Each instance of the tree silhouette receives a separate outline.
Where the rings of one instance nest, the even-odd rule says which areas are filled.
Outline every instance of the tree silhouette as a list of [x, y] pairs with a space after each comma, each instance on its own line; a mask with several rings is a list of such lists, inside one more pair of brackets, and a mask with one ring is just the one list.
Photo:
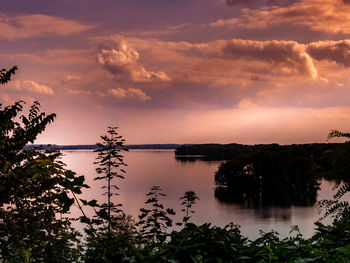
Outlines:
[[170, 216], [175, 214], [174, 210], [169, 208], [165, 209], [162, 203], [161, 204], [158, 197], [167, 195], [162, 192], [162, 188], [159, 186], [153, 186], [147, 196], [149, 196], [145, 203], [151, 205], [151, 209], [142, 208], [140, 209], [141, 213], [139, 216], [139, 220], [138, 224], [141, 228], [140, 232], [143, 238], [145, 238], [149, 241], [156, 243], [165, 241], [166, 237], [166, 229], [172, 226], [172, 220]]
[[[120, 195], [116, 192], [120, 189], [117, 185], [112, 183], [112, 180], [116, 178], [124, 179], [123, 174], [126, 172], [123, 168], [128, 165], [124, 161], [124, 156], [120, 153], [123, 151], [128, 151], [125, 147], [125, 140], [119, 135], [117, 131], [118, 127], [108, 127], [107, 134], [102, 136], [101, 137], [102, 142], [96, 144], [98, 148], [94, 151], [97, 152], [97, 156], [95, 164], [97, 164], [96, 173], [101, 176], [94, 177], [94, 180], [106, 180], [106, 186], [102, 187], [106, 190], [105, 194], [107, 195], [107, 203], [102, 204], [97, 214], [103, 221], [107, 221], [107, 230], [110, 234], [111, 230], [111, 224], [113, 220], [112, 213], [118, 214], [118, 213], [123, 211], [119, 208], [122, 204], [116, 204], [112, 202], [111, 198], [114, 196]], [[114, 188], [115, 192], [112, 192]]]
[[11, 80], [11, 76], [15, 73], [18, 68], [17, 66], [13, 66], [12, 68], [8, 70], [4, 69], [4, 68], [0, 70], [0, 84], [4, 84]]
[[[80, 247], [77, 233], [71, 226], [71, 222], [66, 215], [75, 201], [70, 197], [72, 193], [77, 194], [81, 193], [81, 188], [86, 187], [83, 176], [78, 176], [73, 172], [66, 169], [64, 164], [60, 160], [61, 153], [55, 149], [44, 152], [36, 148], [29, 150], [23, 150], [24, 146], [35, 141], [38, 135], [44, 131], [47, 126], [54, 121], [56, 114], [47, 115], [40, 111], [40, 102], [34, 102], [27, 115], [22, 114], [24, 102], [20, 101], [3, 108], [0, 103], [0, 243], [0, 262], [76, 262], [80, 257]], [[1, 69], [0, 74], [0, 85], [8, 82], [17, 69], [16, 66], [9, 70]]]
[[79, 258], [79, 242], [76, 233], [71, 226], [70, 221], [66, 215], [75, 200], [70, 197], [71, 193], [79, 194], [84, 186], [84, 178], [65, 168], [63, 163], [59, 159], [61, 155], [58, 151], [52, 150], [45, 153], [37, 149], [29, 150], [22, 150], [26, 144], [34, 142], [38, 134], [44, 131], [47, 125], [54, 120], [55, 114], [46, 115], [40, 111], [40, 105], [37, 101], [31, 106], [28, 116], [23, 115], [19, 116], [23, 108], [24, 102], [16, 102], [15, 104], [4, 108], [0, 108], [0, 181], [0, 257], [2, 261], [25, 262], [26, 258], [36, 259], [36, 262], [57, 262], [61, 260], [74, 261]]
[[181, 211], [185, 212], [185, 216], [183, 218], [183, 223], [185, 223], [186, 224], [189, 220], [191, 218], [190, 213], [195, 213], [195, 211], [191, 209], [194, 204], [196, 204], [196, 200], [200, 200], [199, 199], [194, 191], [186, 191], [182, 197], [178, 200], [183, 200], [181, 204], [184, 208]]

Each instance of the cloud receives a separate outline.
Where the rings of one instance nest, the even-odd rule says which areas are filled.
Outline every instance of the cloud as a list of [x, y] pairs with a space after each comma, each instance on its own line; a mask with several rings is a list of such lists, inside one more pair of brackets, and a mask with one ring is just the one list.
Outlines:
[[68, 74], [63, 80], [64, 83], [71, 82], [78, 82], [82, 80], [82, 77], [78, 76], [79, 75]]
[[169, 26], [165, 28], [161, 29], [151, 30], [134, 30], [121, 33], [123, 35], [131, 35], [138, 36], [151, 37], [168, 35], [183, 32], [181, 31], [191, 29], [195, 27], [195, 25], [188, 23], [184, 23], [177, 25], [173, 26]]
[[18, 92], [18, 91], [22, 92], [24, 91], [30, 93], [34, 93], [48, 95], [52, 95], [54, 94], [54, 90], [50, 87], [46, 85], [40, 84], [33, 80], [24, 80], [22, 81], [18, 80], [14, 80], [6, 86], [6, 90], [12, 92]]
[[108, 90], [108, 94], [109, 94], [116, 97], [121, 98], [127, 97], [126, 96], [126, 90], [121, 88], [116, 88], [118, 89], [110, 89]]
[[139, 89], [133, 88], [129, 88], [128, 91], [129, 96], [139, 98], [139, 99], [144, 101], [149, 100], [152, 98], [146, 94], [146, 93]]
[[210, 56], [225, 57], [229, 59], [236, 59], [243, 58], [247, 60], [253, 59], [263, 61], [279, 68], [286, 73], [289, 74], [307, 75], [314, 79], [317, 77], [317, 71], [309, 54], [305, 50], [305, 46], [294, 41], [273, 40], [265, 41], [234, 39], [226, 40], [217, 41], [206, 44], [193, 45], [193, 49], [206, 53]]
[[231, 6], [239, 4], [245, 4], [250, 3], [258, 0], [226, 0], [226, 4], [229, 6]]
[[0, 54], [0, 59], [10, 59], [14, 61], [21, 61], [23, 64], [23, 61], [33, 63], [39, 63], [45, 66], [52, 65], [54, 66], [59, 65], [64, 65], [68, 67], [75, 65], [74, 71], [78, 70], [77, 69], [77, 64], [81, 69], [81, 66], [89, 64], [94, 65], [96, 62], [96, 52], [88, 49], [45, 49], [47, 50], [42, 50], [26, 52], [5, 52]]
[[143, 65], [139, 63], [140, 56], [136, 49], [130, 47], [128, 43], [120, 36], [113, 36], [107, 45], [107, 47], [101, 49], [97, 57], [97, 62], [110, 72], [118, 79], [122, 81], [141, 82], [166, 81], [170, 80], [165, 72], [161, 71], [156, 72], [147, 70]]
[[69, 94], [76, 95], [89, 95], [91, 94], [90, 91], [79, 89], [71, 89], [67, 88], [65, 89]]
[[40, 84], [32, 80], [25, 80], [20, 82], [20, 88], [26, 91], [30, 92], [43, 94], [48, 95], [53, 95], [54, 93], [53, 89], [48, 86]]
[[[317, 45], [318, 49], [322, 45], [317, 42], [306, 44], [295, 41], [271, 40], [254, 40], [232, 39], [198, 43], [167, 41], [130, 37], [123, 37], [127, 47], [119, 48], [120, 52], [111, 58], [118, 57], [118, 61], [123, 66], [117, 67], [121, 72], [115, 72], [111, 77], [101, 66], [99, 74], [88, 74], [92, 76], [98, 75], [101, 79], [91, 84], [86, 81], [86, 76], [82, 74], [84, 81], [77, 88], [89, 85], [92, 95], [97, 93], [93, 90], [98, 84], [102, 95], [99, 101], [103, 104], [115, 107], [122, 105], [126, 107], [145, 105], [139, 102], [152, 98], [152, 104], [147, 102], [147, 107], [156, 108], [164, 107], [169, 108], [181, 107], [198, 108], [208, 105], [223, 108], [235, 105], [243, 98], [247, 98], [264, 105], [297, 105], [301, 107], [309, 106], [333, 105], [340, 93], [345, 93], [349, 83], [345, 76], [350, 72], [334, 63], [325, 62], [310, 49]], [[121, 71], [129, 68], [123, 65], [135, 65], [157, 65], [171, 76], [171, 80], [167, 81], [147, 82], [138, 82], [126, 77], [131, 71]], [[109, 43], [107, 36], [100, 49], [110, 50], [116, 42]], [[125, 79], [116, 86], [115, 80], [118, 73]], [[131, 87], [147, 93], [143, 96], [135, 91], [133, 97]], [[344, 87], [339, 87], [338, 83], [344, 83]], [[348, 105], [343, 99], [342, 104]], [[348, 60], [345, 55], [343, 61]], [[334, 89], [338, 90], [332, 93]]]
[[263, 60], [271, 64], [275, 64], [286, 68], [286, 70], [300, 74], [307, 73], [305, 74], [315, 79], [317, 76], [317, 71], [315, 68], [311, 58], [305, 51], [305, 47], [293, 41], [278, 41], [274, 40], [266, 41], [237, 40], [229, 40], [222, 50], [233, 57], [248, 57]]
[[49, 35], [57, 35], [64, 36], [85, 31], [93, 28], [93, 26], [84, 24], [73, 20], [69, 20], [53, 16], [38, 14], [28, 15], [10, 16], [0, 13], [0, 39], [13, 40], [26, 38], [39, 37]]
[[350, 40], [346, 40], [334, 41], [320, 41], [311, 43], [307, 45], [307, 51], [311, 57], [317, 60], [333, 61], [346, 67], [350, 67]]
[[[226, 0], [226, 4], [229, 6], [231, 6], [239, 4], [249, 4], [254, 3], [263, 5], [266, 4], [273, 4], [278, 3], [278, 0], [277, 1], [275, 0]], [[282, 2], [288, 2], [292, 0], [290, 0], [285, 0]]]
[[279, 6], [275, 5], [271, 6], [266, 6], [256, 9], [252, 9], [246, 8], [242, 9], [242, 14], [239, 18], [223, 19], [210, 23], [210, 26], [215, 27], [219, 27], [226, 26], [234, 28], [259, 29], [266, 29], [286, 25], [291, 27], [295, 26], [299, 26], [307, 28], [312, 31], [332, 33], [339, 33], [350, 34], [350, 5], [349, 5], [341, 0], [301, 0], [286, 6]]
[[151, 99], [151, 97], [149, 96], [143, 91], [139, 89], [133, 88], [129, 88], [128, 90], [121, 88], [118, 88], [114, 89], [110, 89], [107, 91], [109, 95], [111, 95], [118, 98], [136, 98], [142, 101], [146, 101]]
[[48, 95], [52, 95], [56, 92], [50, 87], [46, 85], [40, 84], [37, 82], [33, 80], [14, 80], [4, 87], [5, 88], [7, 92], [18, 93], [16, 92], [21, 92], [34, 93]]

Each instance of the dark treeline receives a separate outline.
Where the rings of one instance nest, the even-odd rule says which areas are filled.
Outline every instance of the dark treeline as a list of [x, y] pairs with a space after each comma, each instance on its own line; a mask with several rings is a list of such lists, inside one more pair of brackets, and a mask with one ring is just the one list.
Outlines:
[[319, 159], [326, 150], [334, 149], [339, 144], [335, 143], [323, 143], [301, 144], [286, 145], [272, 144], [244, 145], [242, 144], [230, 143], [232, 144], [204, 144], [182, 145], [178, 148], [177, 148], [175, 153], [177, 157], [184, 156], [188, 156], [192, 155], [199, 156], [205, 156], [205, 160], [230, 160], [239, 156], [249, 155], [260, 151], [277, 152], [286, 149], [299, 152], [302, 155], [313, 156], [313, 158]]

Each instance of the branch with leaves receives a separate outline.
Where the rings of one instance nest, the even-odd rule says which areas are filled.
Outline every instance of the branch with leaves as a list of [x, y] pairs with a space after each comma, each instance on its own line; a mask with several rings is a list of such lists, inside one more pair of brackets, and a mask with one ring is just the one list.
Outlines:
[[7, 70], [3, 68], [4, 69], [0, 69], [0, 84], [4, 84], [10, 81], [12, 76], [12, 74], [13, 76], [18, 68], [17, 66], [13, 66], [11, 69]]
[[139, 216], [139, 221], [137, 225], [141, 227], [140, 232], [141, 236], [145, 238], [149, 241], [153, 243], [157, 243], [164, 242], [166, 238], [166, 232], [167, 228], [171, 227], [173, 221], [169, 216], [175, 215], [175, 211], [169, 207], [165, 209], [162, 203], [161, 204], [158, 197], [167, 195], [162, 192], [161, 186], [153, 186], [150, 192], [146, 195], [150, 197], [144, 202], [152, 207], [150, 209], [142, 208], [140, 209], [141, 213]]
[[[333, 151], [333, 156], [331, 153], [332, 162], [334, 165], [333, 169], [337, 171], [334, 172], [343, 174], [342, 178], [348, 179], [343, 181], [338, 187], [337, 191], [334, 195], [332, 200], [321, 200], [318, 204], [319, 208], [325, 209], [325, 213], [321, 219], [323, 219], [329, 216], [333, 217], [336, 222], [346, 218], [350, 218], [350, 206], [349, 202], [342, 199], [345, 195], [350, 192], [349, 172], [348, 167], [349, 160], [345, 159], [345, 161], [343, 160], [348, 152], [348, 145], [350, 141], [350, 133], [343, 132], [336, 130], [331, 130], [328, 135], [327, 139], [329, 140], [333, 138], [344, 138], [348, 139], [342, 146], [346, 148], [342, 148], [337, 151]], [[348, 176], [344, 176], [345, 173]], [[341, 165], [338, 164], [341, 163]]]
[[[181, 204], [181, 206], [183, 206], [182, 212], [185, 212], [185, 216], [183, 218], [183, 223], [186, 225], [191, 217], [190, 214], [194, 214], [196, 212], [190, 208], [194, 205], [196, 204], [196, 200], [200, 200], [199, 199], [194, 191], [186, 191], [182, 197], [178, 200], [183, 200]], [[181, 223], [176, 224], [179, 225], [181, 225]]]

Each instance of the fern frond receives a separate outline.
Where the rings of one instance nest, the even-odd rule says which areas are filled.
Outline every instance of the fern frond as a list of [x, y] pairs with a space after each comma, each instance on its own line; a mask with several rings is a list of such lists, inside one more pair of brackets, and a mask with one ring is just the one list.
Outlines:
[[346, 183], [340, 187], [337, 191], [337, 192], [334, 196], [333, 195], [334, 199], [338, 200], [342, 197], [348, 192], [350, 192], [350, 183]]

